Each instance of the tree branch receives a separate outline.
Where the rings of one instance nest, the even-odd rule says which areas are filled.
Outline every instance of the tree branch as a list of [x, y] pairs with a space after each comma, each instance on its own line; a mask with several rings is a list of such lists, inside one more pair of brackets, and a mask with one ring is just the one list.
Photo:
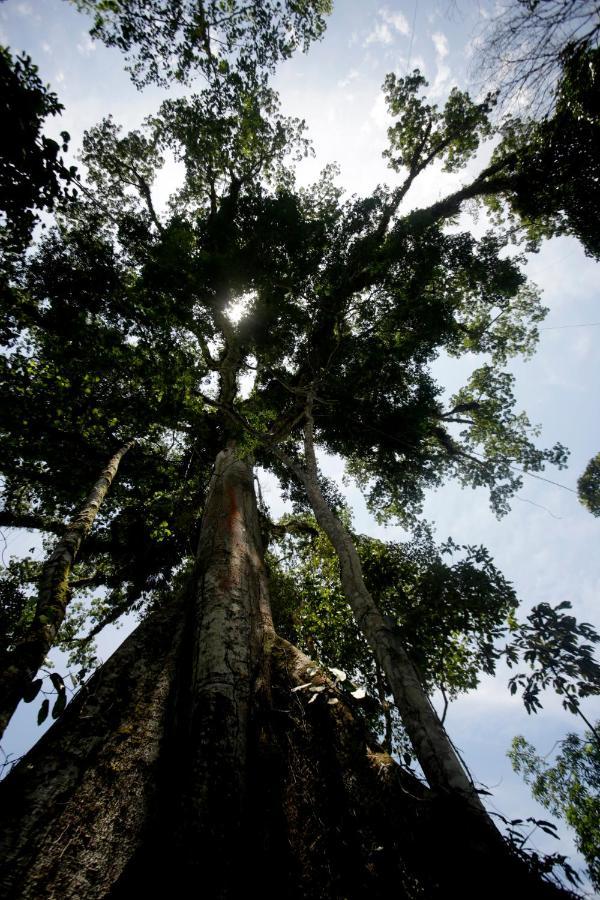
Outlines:
[[53, 520], [38, 514], [32, 513], [20, 513], [5, 509], [0, 510], [0, 527], [9, 528], [17, 528], [31, 530], [37, 530], [55, 534], [62, 535], [65, 529], [65, 525], [64, 521]]

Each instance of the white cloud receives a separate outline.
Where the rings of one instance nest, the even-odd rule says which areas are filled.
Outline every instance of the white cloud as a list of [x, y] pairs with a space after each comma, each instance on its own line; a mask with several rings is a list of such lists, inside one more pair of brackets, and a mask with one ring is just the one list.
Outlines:
[[54, 79], [54, 81], [58, 84], [62, 84], [65, 80], [65, 76], [63, 71], [59, 71], [56, 75]]
[[436, 73], [429, 92], [431, 97], [435, 99], [441, 98], [447, 91], [451, 77], [451, 71], [444, 61], [448, 54], [448, 38], [441, 32], [436, 32], [430, 35], [435, 47]]
[[392, 12], [386, 8], [380, 9], [380, 14], [385, 22], [401, 34], [406, 36], [410, 33], [410, 29], [408, 21], [402, 13], [398, 12]]
[[[14, 12], [18, 15], [29, 20], [30, 24], [33, 22], [37, 24], [42, 21], [42, 17], [34, 7], [28, 2], [20, 2], [14, 7]], [[9, 15], [5, 14], [3, 9], [2, 12], [2, 19], [9, 19]], [[13, 12], [13, 8], [10, 7], [11, 14]]]
[[337, 86], [342, 89], [347, 87], [355, 80], [359, 77], [359, 73], [357, 69], [352, 69], [345, 78], [338, 81]]
[[411, 66], [411, 70], [415, 68], [419, 69], [421, 73], [425, 74], [427, 70], [426, 62], [422, 56], [418, 55], [412, 57]]
[[384, 95], [383, 93], [379, 93], [376, 98], [374, 103], [370, 111], [370, 117], [379, 129], [387, 128], [391, 123], [391, 118], [388, 111]]
[[430, 35], [435, 46], [436, 54], [440, 59], [444, 59], [448, 54], [449, 51], [448, 46], [448, 38], [441, 32], [436, 32]]
[[395, 39], [395, 32], [406, 37], [410, 31], [409, 23], [403, 14], [399, 12], [395, 12], [386, 7], [382, 7], [378, 12], [381, 21], [376, 24], [373, 30], [367, 37], [365, 41], [365, 46], [371, 44], [377, 43], [387, 45], [393, 43]]
[[436, 74], [429, 93], [434, 98], [439, 98], [447, 91], [451, 77], [451, 70], [445, 64], [438, 64]]
[[387, 45], [393, 43], [393, 37], [388, 25], [384, 23], [379, 23], [367, 37], [365, 41], [365, 45], [376, 43]]
[[470, 39], [465, 46], [463, 51], [467, 59], [472, 59], [476, 52], [480, 49], [483, 44], [483, 38], [481, 35], [477, 35]]
[[87, 32], [82, 32], [82, 41], [77, 44], [77, 50], [81, 55], [85, 56], [89, 55], [96, 50], [96, 45]]
[[45, 41], [44, 41], [41, 46], [44, 53], [49, 54], [47, 55], [52, 55], [53, 52], [51, 46]]

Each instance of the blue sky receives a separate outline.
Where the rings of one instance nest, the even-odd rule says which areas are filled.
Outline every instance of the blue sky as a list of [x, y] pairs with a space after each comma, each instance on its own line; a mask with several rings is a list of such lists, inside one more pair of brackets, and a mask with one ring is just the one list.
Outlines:
[[[570, 491], [527, 477], [510, 514], [499, 522], [489, 510], [486, 492], [448, 485], [426, 499], [425, 516], [436, 525], [439, 540], [451, 536], [459, 543], [484, 543], [517, 589], [524, 613], [535, 603], [570, 601], [578, 618], [600, 626], [598, 550], [600, 523], [579, 505], [573, 489], [588, 460], [600, 450], [600, 429], [595, 388], [600, 381], [599, 328], [573, 326], [600, 321], [598, 265], [587, 258], [574, 240], [563, 238], [548, 242], [527, 264], [528, 275], [541, 289], [549, 313], [542, 327], [537, 354], [529, 362], [515, 361], [509, 366], [516, 376], [519, 406], [544, 427], [539, 441], [547, 447], [560, 440], [572, 450], [568, 470], [545, 473]], [[430, 82], [433, 98], [442, 103], [451, 86], [468, 84], [473, 50], [493, 7], [489, 2], [416, 0], [383, 4], [374, 0], [337, 0], [324, 40], [282, 66], [275, 80], [285, 113], [305, 118], [317, 155], [300, 166], [300, 181], [310, 182], [327, 162], [338, 162], [341, 168], [339, 183], [350, 193], [367, 193], [378, 183], [395, 181], [380, 155], [385, 145], [387, 119], [380, 86], [386, 73], [420, 66]], [[139, 93], [124, 74], [121, 55], [89, 40], [86, 18], [60, 0], [8, 0], [0, 5], [0, 40], [15, 50], [27, 50], [66, 107], [62, 118], [49, 124], [48, 133], [68, 129], [76, 149], [83, 131], [109, 112], [127, 128], [137, 127], [165, 95], [155, 88]], [[451, 705], [446, 725], [477, 779], [494, 788], [493, 806], [509, 817], [549, 816], [529, 798], [528, 790], [512, 772], [505, 754], [515, 733], [523, 733], [544, 755], [568, 730], [579, 730], [577, 721], [550, 696], [541, 715], [527, 716], [519, 700], [508, 695], [505, 677], [484, 680], [479, 690]], [[431, 202], [465, 180], [485, 161], [485, 149], [466, 171], [448, 177], [435, 168], [408, 196], [408, 206]], [[343, 487], [355, 512], [355, 528], [382, 537], [398, 538], [401, 529], [376, 525], [368, 515], [357, 488]], [[436, 376], [451, 392], [466, 381], [476, 359], [437, 361]], [[36, 731], [22, 712], [4, 746], [19, 753]], [[170, 162], [156, 187], [157, 204], [164, 202], [177, 179], [177, 167]], [[265, 495], [277, 513], [282, 507], [273, 481], [263, 477]], [[328, 457], [322, 461], [325, 472], [341, 481], [341, 461]], [[551, 838], [537, 833], [530, 844], [546, 850], [557, 850]], [[600, 702], [588, 701], [584, 710], [590, 719], [600, 716]], [[11, 534], [9, 554], [32, 545]], [[112, 631], [101, 642], [105, 658], [118, 639]], [[569, 831], [562, 830], [561, 852], [574, 853]], [[473, 227], [483, 229], [481, 218]]]

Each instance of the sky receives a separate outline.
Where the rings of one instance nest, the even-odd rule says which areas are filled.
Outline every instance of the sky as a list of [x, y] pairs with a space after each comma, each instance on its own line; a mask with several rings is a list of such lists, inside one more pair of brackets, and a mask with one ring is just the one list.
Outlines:
[[[509, 368], [515, 374], [518, 403], [543, 430], [539, 441], [546, 447], [560, 440], [572, 450], [568, 469], [543, 473], [563, 488], [527, 476], [508, 516], [498, 521], [491, 511], [485, 490], [462, 490], [450, 483], [426, 498], [424, 516], [435, 525], [439, 541], [451, 536], [457, 543], [487, 545], [496, 563], [517, 590], [523, 616], [536, 603], [571, 601], [576, 617], [600, 627], [598, 550], [600, 525], [576, 500], [576, 482], [590, 458], [600, 450], [600, 424], [594, 387], [600, 382], [598, 267], [571, 238], [549, 240], [527, 263], [528, 277], [540, 287], [549, 313], [541, 328], [537, 353], [530, 361], [513, 361]], [[305, 119], [316, 155], [300, 164], [299, 181], [310, 184], [325, 164], [336, 161], [340, 167], [339, 183], [349, 193], [368, 194], [378, 183], [396, 183], [382, 156], [388, 122], [381, 86], [387, 71], [402, 74], [418, 65], [430, 82], [429, 97], [442, 103], [452, 85], [475, 85], [471, 62], [482, 30], [494, 15], [492, 2], [467, 0], [337, 0], [323, 40], [281, 66], [275, 79], [285, 113]], [[15, 50], [27, 50], [65, 107], [62, 117], [48, 124], [47, 135], [69, 130], [75, 150], [84, 130], [109, 113], [127, 129], [139, 126], [145, 116], [153, 112], [165, 93], [154, 87], [139, 93], [128, 80], [120, 54], [90, 40], [87, 19], [62, 0], [7, 0], [0, 4], [0, 41]], [[547, 696], [542, 713], [528, 717], [520, 700], [508, 694], [506, 672], [483, 682], [478, 690], [451, 705], [446, 723], [452, 739], [464, 755], [476, 780], [493, 789], [492, 808], [510, 818], [551, 817], [532, 800], [521, 779], [512, 772], [506, 753], [515, 734], [523, 734], [544, 755], [569, 731], [580, 731], [577, 719], [562, 709], [559, 698]], [[356, 486], [342, 484], [343, 466], [339, 458], [321, 457], [322, 470], [339, 482], [354, 512], [355, 530], [389, 539], [402, 539], [401, 528], [375, 524]], [[488, 147], [462, 172], [449, 176], [435, 169], [409, 192], [405, 208], [432, 202], [466, 181], [485, 161]], [[465, 382], [477, 359], [437, 360], [434, 373], [450, 394]], [[19, 712], [3, 747], [18, 754], [38, 735], [28, 708]], [[571, 833], [560, 825], [561, 846], [538, 830], [527, 845], [548, 852], [560, 849], [580, 868]], [[177, 178], [177, 166], [170, 162], [155, 188], [155, 205], [163, 205]], [[99, 650], [104, 659], [135, 624], [131, 619], [118, 633], [111, 629], [102, 639]], [[263, 493], [277, 515], [284, 509], [273, 479], [261, 473]], [[21, 552], [33, 542], [11, 532], [6, 554]], [[587, 700], [583, 709], [589, 719], [600, 718], [600, 702]], [[481, 231], [486, 223], [480, 220], [471, 226]]]

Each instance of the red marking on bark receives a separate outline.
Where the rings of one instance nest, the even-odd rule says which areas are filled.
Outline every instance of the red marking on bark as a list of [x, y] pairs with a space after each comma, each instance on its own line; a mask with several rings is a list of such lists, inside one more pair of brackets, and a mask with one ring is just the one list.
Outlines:
[[234, 487], [230, 485], [227, 489], [227, 493], [229, 498], [229, 510], [227, 518], [227, 528], [230, 533], [233, 529], [234, 521], [238, 518], [239, 512], [236, 494]]
[[[230, 535], [233, 533], [234, 525], [236, 521], [240, 516], [236, 492], [235, 488], [230, 484], [226, 489], [229, 504], [229, 508], [226, 519], [226, 529]], [[230, 570], [219, 580], [219, 587], [225, 591], [229, 590], [233, 585], [234, 579], [231, 570], [231, 560], [229, 561]]]

